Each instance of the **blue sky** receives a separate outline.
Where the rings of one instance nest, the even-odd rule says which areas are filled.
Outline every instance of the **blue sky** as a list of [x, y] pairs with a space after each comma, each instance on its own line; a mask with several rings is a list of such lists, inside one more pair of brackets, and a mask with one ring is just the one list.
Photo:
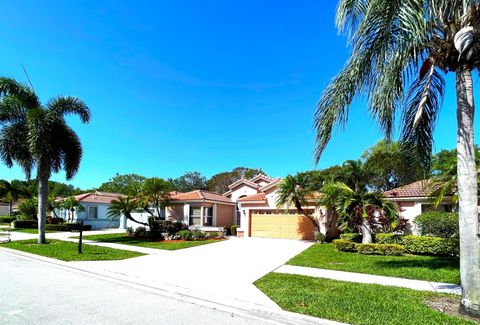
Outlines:
[[[314, 142], [312, 122], [315, 105], [324, 87], [342, 66], [348, 56], [345, 38], [338, 35], [334, 25], [336, 1], [213, 1], [69, 1], [11, 1], [2, 4], [0, 70], [3, 75], [26, 81], [20, 63], [26, 65], [35, 89], [43, 101], [57, 95], [74, 95], [83, 99], [92, 110], [92, 122], [84, 126], [75, 118], [68, 119], [81, 138], [84, 146], [84, 156], [79, 173], [70, 183], [83, 188], [98, 186], [116, 173], [138, 173], [146, 176], [177, 177], [187, 171], [199, 171], [207, 177], [240, 166], [262, 168], [270, 175], [280, 177], [290, 173], [314, 168], [312, 153]], [[321, 168], [359, 157], [362, 152], [383, 137], [370, 117], [364, 103], [353, 103], [346, 130], [335, 133], [317, 168]], [[456, 133], [454, 86], [450, 77], [447, 92], [437, 129], [435, 150], [454, 147]], [[0, 164], [0, 179], [25, 178], [18, 167], [9, 169]], [[66, 181], [63, 173], [52, 176], [53, 180]]]

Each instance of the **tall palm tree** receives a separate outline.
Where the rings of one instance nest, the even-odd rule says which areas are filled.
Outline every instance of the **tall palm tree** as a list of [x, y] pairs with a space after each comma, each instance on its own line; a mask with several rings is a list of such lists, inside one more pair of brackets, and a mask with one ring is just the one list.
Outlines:
[[338, 174], [334, 177], [338, 182], [342, 182], [346, 184], [351, 187], [354, 191], [359, 192], [366, 189], [372, 177], [372, 173], [367, 167], [361, 160], [346, 160], [342, 165], [342, 167]]
[[356, 191], [344, 183], [337, 182], [326, 184], [322, 189], [322, 195], [318, 203], [334, 210], [338, 215], [338, 224], [340, 229], [352, 228], [359, 228], [362, 233], [362, 243], [372, 243], [375, 225], [380, 225], [384, 227], [389, 225], [398, 218], [398, 211], [396, 205], [392, 202], [385, 200], [381, 192], [370, 192], [363, 190]]
[[403, 124], [400, 140], [407, 153], [420, 157], [428, 169], [431, 154], [433, 132], [445, 90], [444, 74], [454, 72], [456, 76], [457, 114], [457, 140], [460, 243], [460, 269], [463, 292], [460, 307], [463, 312], [480, 316], [480, 241], [477, 208], [477, 173], [475, 163], [474, 138], [474, 106], [472, 70], [480, 68], [480, 1], [474, 0], [340, 0], [337, 11], [336, 22], [338, 29], [346, 34], [352, 47], [350, 56], [344, 67], [323, 92], [315, 114], [315, 125], [317, 132], [315, 156], [318, 161], [330, 138], [334, 126], [347, 121], [349, 107], [356, 95], [360, 95], [367, 100], [371, 116], [375, 116], [388, 139], [393, 132], [397, 108], [403, 108]]
[[308, 212], [304, 207], [308, 206], [308, 198], [312, 196], [313, 193], [309, 185], [309, 180], [307, 175], [303, 173], [297, 173], [299, 174], [286, 176], [277, 186], [278, 190], [277, 189], [278, 196], [276, 202], [277, 206], [288, 206], [286, 207], [294, 206], [297, 210], [299, 214], [302, 214], [310, 220], [318, 231], [320, 231], [320, 227], [317, 219]]
[[12, 214], [13, 206], [13, 202], [17, 201], [21, 198], [27, 198], [29, 195], [28, 191], [22, 186], [18, 183], [11, 183], [5, 180], [0, 180], [0, 198], [7, 200], [9, 205], [9, 218]]
[[0, 77], [0, 158], [8, 167], [12, 167], [14, 162], [20, 165], [29, 179], [33, 169], [36, 168], [38, 185], [38, 217], [39, 243], [45, 243], [45, 226], [48, 201], [48, 181], [52, 173], [65, 170], [67, 179], [72, 179], [78, 170], [82, 156], [82, 148], [80, 140], [77, 135], [67, 124], [64, 117], [69, 114], [78, 115], [83, 123], [88, 123], [90, 119], [90, 111], [83, 101], [77, 98], [60, 96], [52, 99], [46, 105], [42, 105], [38, 97], [32, 89], [12, 79]]
[[111, 219], [115, 219], [122, 215], [123, 215], [128, 219], [136, 223], [140, 224], [144, 226], [149, 226], [149, 224], [144, 222], [138, 221], [132, 217], [131, 213], [137, 209], [138, 209], [139, 205], [137, 201], [134, 197], [128, 196], [124, 196], [112, 201], [109, 206], [107, 212], [107, 216]]
[[147, 198], [148, 202], [152, 204], [156, 211], [158, 218], [161, 214], [159, 209], [167, 206], [170, 199], [169, 191], [173, 190], [170, 182], [168, 182], [160, 178], [155, 177], [145, 180], [142, 186], [142, 191], [143, 195]]

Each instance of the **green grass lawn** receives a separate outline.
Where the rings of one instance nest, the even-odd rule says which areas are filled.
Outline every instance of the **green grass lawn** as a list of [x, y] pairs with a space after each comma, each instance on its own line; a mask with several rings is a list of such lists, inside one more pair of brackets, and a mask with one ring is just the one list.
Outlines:
[[[219, 242], [219, 240], [186, 241], [182, 242], [169, 242], [167, 241], [153, 242], [132, 237], [128, 236], [122, 232], [117, 234], [111, 234], [91, 235], [83, 236], [84, 239], [96, 241], [129, 245], [151, 248], [167, 250], [175, 250], [193, 247], [212, 243]], [[79, 238], [77, 236], [72, 238]]]
[[77, 243], [57, 240], [48, 240], [48, 244], [37, 244], [36, 240], [23, 240], [21, 241], [15, 241], [8, 243], [0, 244], [0, 247], [5, 247], [43, 256], [49, 257], [65, 261], [84, 261], [107, 260], [120, 260], [145, 255], [141, 253], [91, 245], [84, 244], [82, 248], [83, 254], [77, 254]]
[[454, 257], [424, 256], [413, 255], [403, 256], [394, 256], [364, 255], [355, 253], [343, 252], [337, 252], [334, 248], [332, 244], [315, 244], [290, 260], [286, 264], [310, 267], [353, 272], [390, 276], [412, 279], [424, 280], [457, 284], [460, 284], [459, 269], [459, 259]]
[[296, 275], [270, 273], [255, 282], [256, 286], [274, 301], [283, 309], [290, 311], [347, 323], [369, 325], [389, 324], [393, 325], [416, 324], [476, 324], [465, 320], [444, 314], [431, 308], [422, 302], [428, 299], [439, 297], [450, 297], [454, 299], [459, 299], [459, 297], [442, 294], [371, 284], [360, 284]]
[[[10, 228], [9, 231], [12, 232], [20, 232], [32, 234], [38, 234], [38, 229], [22, 228]], [[46, 233], [52, 233], [57, 232], [59, 231], [51, 230], [45, 230]], [[5, 231], [5, 229], [0, 229], [1, 230]]]

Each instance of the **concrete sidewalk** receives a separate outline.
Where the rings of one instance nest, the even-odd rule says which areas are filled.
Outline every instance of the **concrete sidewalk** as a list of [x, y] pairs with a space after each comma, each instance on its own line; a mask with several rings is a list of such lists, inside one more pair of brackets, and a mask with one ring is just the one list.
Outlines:
[[445, 293], [461, 295], [462, 289], [460, 285], [451, 284], [408, 279], [359, 273], [332, 270], [288, 265], [283, 265], [273, 272], [280, 273], [302, 275], [337, 280], [357, 283], [376, 284], [387, 286], [393, 286], [407, 288], [422, 291], [428, 291]]

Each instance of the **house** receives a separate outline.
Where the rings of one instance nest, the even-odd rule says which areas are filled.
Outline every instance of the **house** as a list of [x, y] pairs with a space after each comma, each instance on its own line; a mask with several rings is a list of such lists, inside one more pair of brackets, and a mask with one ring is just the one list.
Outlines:
[[111, 219], [107, 217], [107, 211], [109, 206], [112, 201], [122, 196], [121, 194], [95, 191], [95, 192], [86, 193], [74, 196], [74, 197], [82, 207], [81, 209], [76, 208], [73, 212], [63, 208], [56, 210], [57, 216], [67, 220], [69, 216], [69, 213], [73, 213], [73, 222], [78, 222], [83, 221], [85, 225], [91, 225], [92, 229], [113, 228], [118, 228], [120, 224], [119, 218]]
[[[237, 234], [240, 237], [262, 237], [277, 238], [300, 239], [313, 239], [316, 228], [311, 220], [297, 213], [296, 209], [289, 207], [277, 207], [276, 201], [278, 197], [277, 186], [281, 179], [279, 178], [272, 178], [262, 174], [249, 179], [243, 178], [233, 183], [229, 187], [229, 191], [223, 194], [235, 203], [235, 218], [234, 223], [238, 225]], [[320, 225], [320, 230], [325, 233], [327, 216], [325, 208], [316, 207], [316, 198], [313, 197], [308, 200], [308, 205], [302, 208], [309, 212], [317, 220]]]
[[437, 207], [431, 202], [430, 196], [434, 190], [429, 184], [429, 180], [421, 180], [384, 192], [384, 195], [387, 200], [395, 202], [399, 206], [400, 212], [400, 216], [408, 220], [412, 227], [412, 232], [415, 234], [419, 234], [413, 222], [416, 217], [424, 212], [433, 210], [450, 212], [453, 210], [454, 206], [452, 202], [452, 193], [448, 193], [444, 196], [443, 201]]

